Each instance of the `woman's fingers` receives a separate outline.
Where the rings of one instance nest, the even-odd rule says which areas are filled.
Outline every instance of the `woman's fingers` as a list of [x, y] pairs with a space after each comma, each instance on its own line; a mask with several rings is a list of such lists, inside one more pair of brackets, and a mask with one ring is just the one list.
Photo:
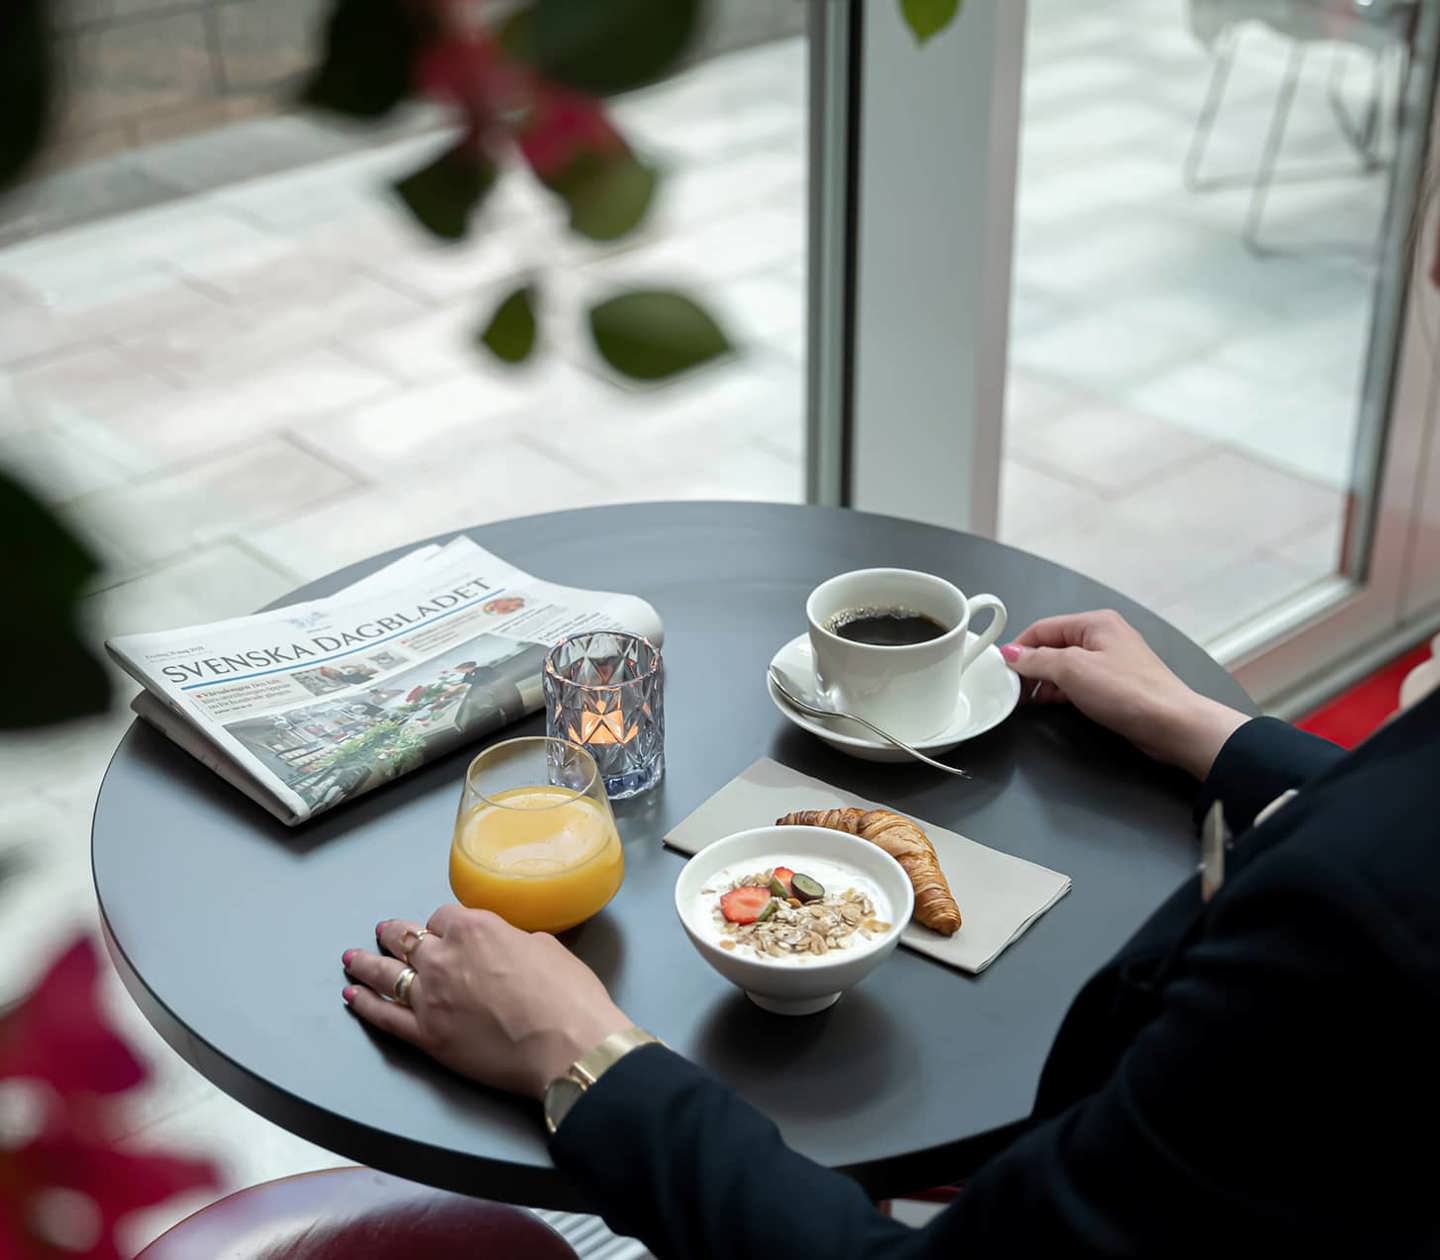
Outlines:
[[342, 995], [350, 1009], [369, 1024], [381, 1030], [418, 1046], [423, 1046], [423, 1037], [414, 1011], [408, 1007], [392, 1001], [387, 1001], [368, 988], [361, 986], [353, 986], [345, 988]]
[[1096, 614], [1090, 613], [1074, 613], [1045, 618], [1032, 623], [1012, 641], [1022, 646], [1032, 648], [1060, 648], [1077, 645], [1082, 641], [1086, 627]]
[[1012, 644], [1001, 650], [1010, 668], [1021, 678], [1022, 698], [1028, 703], [1058, 703], [1067, 701], [1064, 685], [1085, 656], [1081, 648], [1025, 647]]
[[[350, 950], [341, 958], [346, 972], [371, 990], [387, 997], [393, 997], [396, 980], [406, 969], [406, 964], [398, 959], [379, 955], [363, 950]], [[422, 982], [417, 974], [410, 988], [409, 1002], [413, 1005]]]
[[426, 926], [435, 934], [443, 937], [455, 928], [461, 926], [468, 919], [473, 919], [477, 913], [455, 903], [449, 903], [438, 908], [430, 917]]
[[1033, 684], [1043, 681], [1062, 689], [1067, 680], [1085, 656], [1083, 649], [1042, 647], [1020, 648], [1009, 647], [1004, 654], [1011, 669], [1024, 680], [1029, 680]]
[[1054, 616], [1034, 622], [1012, 641], [1029, 648], [1093, 647], [1111, 631], [1126, 626], [1122, 617], [1112, 610], [1105, 609]]
[[403, 919], [390, 919], [382, 922], [377, 928], [377, 940], [381, 947], [395, 957], [403, 959], [408, 958], [418, 942], [418, 935], [421, 929], [419, 924]]

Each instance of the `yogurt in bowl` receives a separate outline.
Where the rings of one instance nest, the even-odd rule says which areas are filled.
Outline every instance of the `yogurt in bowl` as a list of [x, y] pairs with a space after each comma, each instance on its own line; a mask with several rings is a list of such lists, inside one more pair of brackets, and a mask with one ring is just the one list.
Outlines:
[[814, 857], [803, 859], [804, 871], [793, 870], [786, 862], [802, 861], [786, 853], [754, 862], [742, 862], [716, 872], [698, 894], [703, 903], [708, 901], [720, 949], [748, 951], [755, 956], [807, 964], [841, 950], [857, 951], [879, 944], [892, 926], [888, 901], [872, 881], [841, 864]]
[[825, 828], [769, 826], [727, 836], [701, 849], [683, 868], [675, 886], [675, 905], [681, 924], [697, 949], [716, 971], [743, 989], [754, 1003], [774, 1013], [801, 1015], [825, 1009], [891, 954], [913, 910], [913, 889], [902, 867], [883, 850], [857, 837]]

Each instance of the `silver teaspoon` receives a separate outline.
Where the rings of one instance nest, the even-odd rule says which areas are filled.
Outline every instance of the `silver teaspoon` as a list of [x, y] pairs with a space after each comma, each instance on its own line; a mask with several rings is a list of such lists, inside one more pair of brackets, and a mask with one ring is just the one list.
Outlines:
[[798, 712], [812, 717], [848, 719], [869, 730], [885, 741], [916, 759], [946, 773], [962, 778], [970, 778], [967, 771], [940, 762], [922, 753], [866, 719], [853, 714], [826, 707], [803, 697], [798, 688], [778, 667], [772, 665], [769, 670], [769, 678], [781, 696], [791, 708]]

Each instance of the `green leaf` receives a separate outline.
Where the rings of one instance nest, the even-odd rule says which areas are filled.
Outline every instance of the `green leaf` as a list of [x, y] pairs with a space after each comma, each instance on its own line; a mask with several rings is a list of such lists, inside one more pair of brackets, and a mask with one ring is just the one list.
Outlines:
[[592, 307], [589, 313], [590, 328], [597, 350], [612, 367], [630, 378], [649, 381], [662, 379], [696, 366], [731, 350], [731, 344], [711, 316], [686, 296], [670, 291], [633, 291], [613, 297]]
[[109, 703], [109, 674], [81, 636], [78, 603], [89, 580], [98, 571], [95, 561], [51, 511], [15, 480], [0, 472], [0, 537], [6, 539], [0, 582], [7, 593], [7, 614], [0, 618], [0, 729], [41, 726], [103, 711]]
[[495, 182], [497, 172], [494, 163], [463, 145], [444, 153], [430, 164], [395, 184], [395, 189], [419, 222], [436, 236], [448, 240], [458, 240], [464, 237], [470, 216]]
[[902, 15], [914, 34], [918, 42], [922, 44], [951, 24], [961, 8], [962, 0], [900, 0]]
[[0, 189], [18, 179], [41, 149], [51, 118], [55, 81], [46, 0], [9, 0], [0, 19], [0, 117]]
[[326, 26], [321, 62], [300, 94], [302, 103], [353, 118], [371, 120], [384, 117], [406, 98], [411, 88], [411, 64], [421, 41], [422, 29], [415, 15], [418, 7], [403, 0], [336, 0]]
[[697, 27], [701, 0], [536, 0], [527, 20], [505, 33], [507, 46], [528, 58], [546, 77], [590, 93], [605, 95], [626, 91], [658, 80], [675, 64], [688, 45]]
[[525, 285], [512, 292], [500, 303], [489, 323], [480, 335], [480, 341], [498, 358], [508, 363], [517, 364], [527, 359], [533, 351], [536, 342], [535, 289], [533, 285]]
[[638, 226], [649, 210], [658, 181], [658, 173], [626, 149], [603, 155], [587, 153], [576, 158], [562, 176], [550, 182], [551, 188], [566, 201], [570, 211], [569, 225], [575, 232], [597, 241], [610, 241], [625, 235]]
[[521, 8], [498, 20], [494, 27], [494, 34], [504, 52], [509, 58], [533, 65], [535, 61], [533, 8]]

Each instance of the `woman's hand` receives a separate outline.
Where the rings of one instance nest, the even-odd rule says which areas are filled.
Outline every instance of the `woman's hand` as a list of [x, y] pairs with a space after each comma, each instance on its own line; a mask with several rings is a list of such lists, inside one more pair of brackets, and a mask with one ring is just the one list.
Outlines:
[[[551, 1081], [612, 1033], [630, 1027], [632, 1022], [615, 1006], [598, 977], [551, 935], [519, 931], [491, 912], [446, 905], [432, 915], [427, 925], [431, 934], [415, 941], [420, 925], [403, 920], [387, 920], [377, 927], [377, 940], [386, 954], [350, 949], [341, 958], [347, 973], [361, 984], [343, 990], [344, 1001], [366, 1022], [413, 1044], [461, 1074], [498, 1088], [539, 1098]], [[416, 975], [408, 994], [408, 1006], [388, 999], [407, 950]]]
[[1001, 651], [1015, 673], [1038, 684], [1034, 699], [1044, 702], [1068, 701], [1093, 720], [1127, 738], [1148, 755], [1204, 779], [1227, 738], [1248, 719], [1246, 715], [1192, 691], [1159, 659], [1142, 637], [1119, 613], [1107, 610], [1047, 618], [1033, 624]]

